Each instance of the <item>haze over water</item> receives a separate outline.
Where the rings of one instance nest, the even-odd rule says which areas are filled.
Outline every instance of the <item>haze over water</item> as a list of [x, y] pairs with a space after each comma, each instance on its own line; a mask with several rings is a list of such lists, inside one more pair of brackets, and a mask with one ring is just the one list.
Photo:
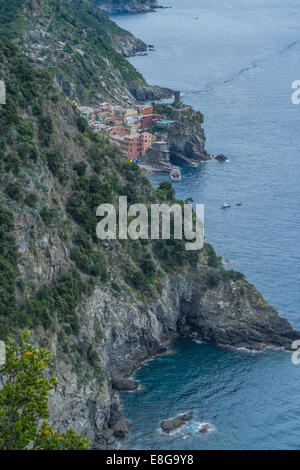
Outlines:
[[[184, 102], [204, 113], [208, 153], [225, 153], [230, 159], [229, 164], [210, 161], [195, 168], [182, 168], [182, 183], [175, 183], [177, 198], [192, 197], [196, 203], [205, 203], [206, 240], [213, 244], [218, 254], [233, 261], [230, 267], [242, 272], [296, 329], [300, 329], [300, 242], [299, 206], [300, 202], [299, 168], [300, 148], [300, 107], [291, 103], [291, 83], [300, 78], [300, 8], [298, 0], [167, 0], [172, 9], [159, 10], [155, 13], [132, 15], [114, 15], [113, 19], [120, 25], [156, 48], [148, 57], [132, 57], [131, 61], [150, 83], [182, 90]], [[210, 345], [181, 340], [173, 344], [173, 354], [152, 360], [135, 373], [143, 388], [136, 393], [124, 394], [126, 415], [133, 421], [131, 432], [125, 443], [126, 448], [179, 449], [300, 449], [300, 366], [292, 365], [290, 353], [266, 350], [263, 354], [225, 351]], [[171, 436], [163, 436], [158, 430], [159, 421], [191, 409], [195, 411], [195, 418], [183, 431]], [[195, 430], [200, 422], [211, 422], [215, 428], [213, 432], [199, 436]], [[150, 178], [155, 186], [169, 176], [157, 173]], [[219, 209], [224, 201], [233, 203], [228, 210]], [[235, 206], [241, 200], [243, 207]]]

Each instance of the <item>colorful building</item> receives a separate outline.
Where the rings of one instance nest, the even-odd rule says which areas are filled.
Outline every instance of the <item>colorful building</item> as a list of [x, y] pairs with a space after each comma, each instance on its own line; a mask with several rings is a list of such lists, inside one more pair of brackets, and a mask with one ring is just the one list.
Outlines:
[[148, 149], [152, 147], [153, 138], [152, 134], [148, 133], [143, 133], [139, 134], [137, 133], [124, 135], [124, 132], [118, 132], [111, 129], [109, 133], [109, 138], [111, 142], [115, 144], [131, 159], [139, 158], [144, 155]]

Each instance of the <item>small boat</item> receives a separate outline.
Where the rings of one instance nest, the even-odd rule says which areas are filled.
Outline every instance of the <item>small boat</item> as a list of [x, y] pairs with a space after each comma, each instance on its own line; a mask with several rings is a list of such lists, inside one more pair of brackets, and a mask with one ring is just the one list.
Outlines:
[[242, 202], [239, 202], [235, 205], [239, 206], [242, 206]]
[[226, 263], [230, 264], [231, 262], [231, 260], [229, 259], [225, 259], [225, 263]]
[[174, 168], [170, 173], [170, 177], [172, 181], [180, 181], [181, 179], [181, 173], [179, 169], [178, 168]]
[[229, 203], [224, 202], [224, 204], [220, 207], [223, 208], [227, 208], [231, 207], [231, 204]]

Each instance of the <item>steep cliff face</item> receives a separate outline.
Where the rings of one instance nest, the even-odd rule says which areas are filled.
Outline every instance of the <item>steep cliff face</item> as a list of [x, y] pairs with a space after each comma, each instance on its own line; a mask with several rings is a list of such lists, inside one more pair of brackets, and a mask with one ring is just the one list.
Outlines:
[[118, 103], [132, 102], [138, 98], [153, 99], [171, 96], [171, 90], [161, 88], [148, 85], [140, 73], [124, 58], [147, 49], [146, 44], [112, 22], [104, 12], [90, 0], [30, 0], [23, 2], [17, 0], [6, 5], [5, 9], [0, 14], [1, 34], [11, 38], [18, 38], [22, 44], [22, 50], [35, 65], [49, 71], [54, 75], [57, 86], [70, 98], [75, 99], [83, 105], [97, 104], [101, 101], [107, 100]]
[[[155, 354], [160, 354], [165, 341], [178, 335], [212, 341], [218, 344], [255, 349], [260, 349], [268, 345], [290, 347], [292, 341], [300, 336], [292, 330], [287, 321], [279, 317], [273, 308], [266, 303], [256, 289], [245, 281], [221, 280], [218, 286], [211, 287], [208, 268], [200, 265], [196, 273], [183, 272], [175, 276], [170, 276], [165, 280], [160, 297], [148, 304], [137, 301], [129, 303], [118, 299], [104, 288], [97, 288], [82, 306], [83, 318], [82, 333], [94, 340], [96, 323], [106, 326], [103, 335], [96, 347], [97, 353], [101, 359], [101, 366], [105, 372], [105, 378], [100, 387], [97, 382], [89, 381], [84, 385], [79, 383], [77, 374], [69, 371], [69, 365], [59, 360], [57, 370], [60, 375], [60, 385], [52, 399], [52, 419], [61, 430], [70, 425], [85, 435], [89, 436], [97, 446], [105, 446], [114, 427], [115, 407], [119, 405], [118, 397], [111, 387], [112, 381], [117, 377], [127, 376], [146, 359]], [[245, 289], [245, 294], [241, 295], [241, 288]], [[57, 353], [54, 347], [53, 352]]]
[[101, 7], [105, 11], [108, 13], [124, 13], [122, 12], [131, 13], [137, 13], [152, 12], [158, 8], [163, 8], [158, 4], [157, 0], [95, 0], [95, 3]]
[[189, 166], [194, 166], [197, 162], [209, 160], [212, 157], [205, 151], [205, 143], [206, 141], [204, 129], [202, 128], [203, 118], [202, 114], [193, 110], [190, 108], [183, 108], [179, 114], [178, 125], [172, 127], [169, 131], [170, 153], [172, 160], [176, 163]]

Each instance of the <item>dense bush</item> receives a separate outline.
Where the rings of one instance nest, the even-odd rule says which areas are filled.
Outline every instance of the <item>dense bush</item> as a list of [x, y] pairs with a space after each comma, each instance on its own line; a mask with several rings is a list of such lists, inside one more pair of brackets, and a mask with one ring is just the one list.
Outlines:
[[73, 167], [74, 171], [76, 171], [79, 177], [80, 176], [84, 176], [86, 171], [87, 165], [85, 162], [81, 161], [82, 162], [75, 163]]
[[25, 203], [29, 206], [34, 208], [38, 200], [38, 197], [36, 193], [34, 192], [29, 192], [25, 199]]
[[103, 281], [107, 281], [107, 272], [106, 263], [104, 257], [98, 252], [94, 251], [88, 235], [82, 231], [79, 231], [75, 236], [73, 242], [74, 242], [74, 246], [71, 251], [71, 258], [75, 263], [78, 268], [83, 272], [89, 274], [93, 276], [100, 276]]
[[87, 122], [84, 118], [80, 116], [80, 117], [77, 118], [76, 122], [78, 129], [81, 133], [84, 133], [88, 127], [88, 123]]
[[79, 325], [79, 321], [76, 309], [86, 288], [85, 284], [77, 271], [75, 269], [59, 274], [53, 287], [48, 286], [44, 286], [39, 290], [37, 294], [25, 302], [21, 309], [19, 320], [24, 326], [35, 326], [40, 325], [46, 328], [55, 325], [57, 321], [64, 326], [65, 332], [74, 334], [78, 331]]
[[49, 150], [46, 154], [47, 162], [49, 168], [52, 172], [53, 174], [57, 176], [59, 173], [60, 168], [62, 163], [62, 157], [59, 151], [55, 149], [51, 149], [53, 150]]
[[94, 239], [96, 236], [96, 225], [97, 221], [96, 216], [96, 209], [99, 204], [112, 201], [112, 187], [107, 183], [102, 183], [97, 175], [95, 174], [88, 178], [83, 176], [83, 177], [78, 178], [74, 185], [74, 190], [67, 204], [67, 210], [71, 217], [84, 228], [86, 232], [90, 234]]
[[11, 151], [6, 154], [3, 159], [5, 171], [7, 172], [11, 171], [16, 177], [19, 173], [21, 168], [22, 162], [17, 152], [13, 151]]
[[17, 202], [22, 202], [23, 198], [21, 187], [18, 181], [8, 183], [5, 189], [6, 194], [12, 199], [16, 201]]
[[204, 248], [204, 252], [207, 257], [208, 266], [209, 266], [213, 268], [218, 268], [222, 267], [221, 258], [222, 257], [217, 256], [215, 251], [212, 245], [207, 243], [205, 243]]
[[55, 215], [55, 211], [52, 209], [47, 208], [46, 206], [42, 208], [40, 212], [40, 215], [45, 225], [50, 226], [52, 222]]
[[169, 181], [162, 181], [161, 183], [160, 181], [159, 187], [156, 192], [159, 199], [163, 200], [164, 201], [172, 201], [172, 203], [175, 199], [175, 190], [172, 185]]

